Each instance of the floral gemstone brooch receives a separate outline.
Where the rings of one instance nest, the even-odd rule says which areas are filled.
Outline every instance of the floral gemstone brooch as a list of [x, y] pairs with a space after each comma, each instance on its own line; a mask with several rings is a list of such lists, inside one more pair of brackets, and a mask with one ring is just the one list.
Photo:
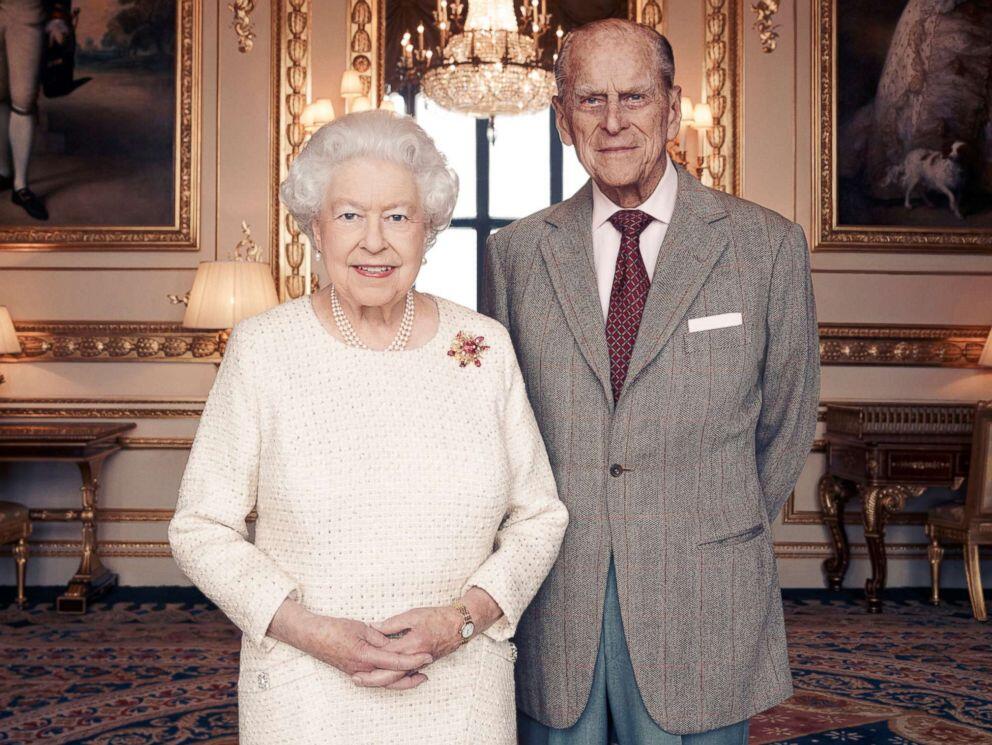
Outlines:
[[458, 362], [460, 367], [465, 367], [471, 364], [477, 367], [481, 367], [483, 354], [490, 349], [489, 345], [484, 344], [484, 336], [475, 337], [463, 331], [459, 331], [446, 355], [453, 358]]

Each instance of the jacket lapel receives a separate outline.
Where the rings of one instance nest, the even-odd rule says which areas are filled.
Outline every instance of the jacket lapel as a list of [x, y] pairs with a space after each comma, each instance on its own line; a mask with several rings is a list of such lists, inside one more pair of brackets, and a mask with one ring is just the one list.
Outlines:
[[605, 327], [592, 260], [592, 189], [590, 181], [571, 198], [559, 204], [548, 213], [544, 220], [553, 227], [545, 240], [541, 242], [541, 248], [553, 285], [567, 322], [583, 356], [601, 383], [611, 406], [613, 400], [610, 383], [609, 360], [605, 334]]
[[676, 165], [678, 172], [678, 191], [674, 212], [663, 242], [652, 280], [624, 387], [625, 391], [641, 371], [654, 359], [671, 336], [729, 243], [725, 232], [713, 224], [726, 217], [727, 213], [715, 195], [681, 167]]

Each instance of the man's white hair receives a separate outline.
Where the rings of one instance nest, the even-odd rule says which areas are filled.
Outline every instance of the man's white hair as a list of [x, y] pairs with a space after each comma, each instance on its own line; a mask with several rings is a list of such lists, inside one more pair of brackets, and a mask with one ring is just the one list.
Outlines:
[[281, 200], [314, 246], [312, 223], [322, 208], [336, 167], [349, 160], [362, 157], [394, 162], [407, 168], [415, 178], [423, 211], [427, 222], [427, 248], [432, 245], [438, 233], [449, 226], [458, 195], [458, 178], [430, 137], [412, 118], [384, 111], [368, 111], [350, 114], [325, 125], [315, 132], [290, 167], [289, 172], [280, 189]]

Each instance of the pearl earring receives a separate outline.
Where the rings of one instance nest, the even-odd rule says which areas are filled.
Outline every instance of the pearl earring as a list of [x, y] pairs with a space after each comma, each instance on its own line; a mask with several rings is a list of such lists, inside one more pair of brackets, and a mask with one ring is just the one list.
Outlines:
[[425, 255], [422, 260], [422, 265], [426, 265], [428, 263], [427, 258]]

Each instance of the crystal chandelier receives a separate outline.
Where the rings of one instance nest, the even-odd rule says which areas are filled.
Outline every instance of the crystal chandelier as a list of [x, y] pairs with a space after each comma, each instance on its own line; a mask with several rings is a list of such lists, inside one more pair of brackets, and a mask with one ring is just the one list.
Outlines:
[[492, 121], [495, 116], [536, 112], [548, 107], [555, 90], [553, 67], [564, 33], [560, 25], [555, 33], [556, 45], [554, 54], [550, 55], [550, 15], [547, 10], [547, 0], [523, 0], [517, 16], [513, 0], [471, 0], [470, 4], [457, 0], [450, 4], [445, 0], [439, 0], [433, 14], [439, 43], [435, 49], [425, 48], [423, 23], [418, 26], [416, 48], [409, 32], [403, 35], [400, 65], [404, 79], [421, 87], [425, 95], [443, 108]]

